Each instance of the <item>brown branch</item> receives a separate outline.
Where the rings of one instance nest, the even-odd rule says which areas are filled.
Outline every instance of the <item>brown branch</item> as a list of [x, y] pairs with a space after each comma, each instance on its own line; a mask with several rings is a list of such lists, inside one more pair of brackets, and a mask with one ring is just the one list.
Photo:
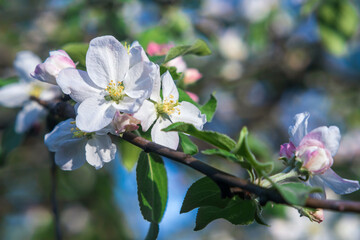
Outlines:
[[[258, 196], [262, 205], [263, 205], [269, 201], [280, 204], [285, 204], [289, 205], [281, 195], [275, 190], [261, 187], [248, 181], [229, 174], [211, 166], [191, 156], [179, 151], [176, 151], [166, 147], [147, 140], [130, 132], [125, 132], [122, 137], [125, 140], [147, 152], [153, 152], [190, 167], [199, 172], [200, 172], [214, 180], [219, 186], [224, 196], [231, 196], [235, 194], [244, 194], [244, 192], [254, 194]], [[314, 208], [319, 208], [342, 212], [353, 212], [360, 213], [360, 202], [337, 200], [324, 200], [311, 198], [309, 197], [306, 201], [305, 207]], [[75, 118], [75, 113], [69, 110], [69, 104], [63, 103], [50, 106], [58, 109], [53, 109], [54, 112], [65, 114], [61, 117], [71, 118]], [[44, 104], [45, 107], [49, 108], [49, 104]]]

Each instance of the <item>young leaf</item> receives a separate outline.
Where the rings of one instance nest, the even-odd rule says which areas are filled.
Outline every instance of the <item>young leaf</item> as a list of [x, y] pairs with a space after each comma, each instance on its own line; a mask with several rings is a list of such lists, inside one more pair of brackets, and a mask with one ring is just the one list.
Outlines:
[[197, 145], [192, 142], [188, 136], [182, 133], [179, 133], [180, 140], [180, 144], [182, 148], [184, 153], [191, 155], [198, 153], [198, 149]]
[[163, 66], [160, 66], [160, 75], [164, 74], [167, 71], [169, 71], [170, 75], [172, 76], [173, 80], [178, 80], [182, 77], [182, 73], [178, 73], [177, 70], [177, 68], [172, 66], [169, 67], [165, 66], [161, 65]]
[[215, 182], [208, 177], [204, 177], [192, 184], [188, 190], [185, 197], [181, 208], [180, 213], [185, 213], [199, 207], [210, 206], [221, 208], [224, 208], [229, 203], [230, 199], [221, 198], [221, 193], [219, 188]]
[[191, 124], [181, 122], [177, 122], [173, 124], [162, 130], [166, 132], [171, 131], [176, 131], [186, 133], [191, 135], [197, 138], [207, 142], [214, 145], [215, 146], [225, 150], [231, 151], [235, 146], [235, 142], [229, 137], [227, 135], [212, 131], [202, 131], [197, 129]]
[[201, 40], [197, 40], [193, 45], [184, 45], [171, 48], [167, 54], [165, 58], [164, 63], [165, 63], [177, 57], [189, 54], [192, 54], [200, 56], [210, 55], [211, 53], [211, 51], [207, 45], [205, 41]]
[[200, 207], [197, 214], [196, 221], [195, 231], [201, 230], [214, 220], [222, 218], [227, 220], [233, 224], [238, 225], [247, 225], [253, 222], [255, 217], [256, 207], [256, 203], [252, 200], [243, 200], [239, 198], [234, 199], [236, 200], [231, 200], [227, 207], [223, 208], [219, 208], [211, 206], [209, 207]]
[[200, 111], [204, 114], [205, 114], [208, 122], [211, 122], [212, 118], [215, 113], [217, 105], [217, 101], [214, 95], [216, 93], [212, 93], [208, 102], [207, 103], [200, 107]]
[[168, 192], [167, 185], [167, 179], [166, 170], [161, 157], [155, 154], [142, 152], [140, 155], [136, 170], [136, 174], [138, 189], [138, 198], [141, 212], [144, 218], [148, 221], [154, 223], [160, 223], [164, 213], [166, 207], [167, 201]]
[[70, 43], [63, 46], [62, 49], [66, 51], [71, 58], [75, 63], [78, 62], [77, 68], [80, 69], [85, 70], [86, 68], [86, 55], [89, 45], [90, 44], [84, 43]]
[[251, 151], [249, 147], [247, 138], [248, 134], [248, 131], [246, 127], [242, 127], [244, 128], [241, 130], [238, 142], [236, 145], [234, 152], [236, 154], [244, 157], [260, 176], [265, 175], [271, 172], [273, 168], [273, 162], [267, 162], [265, 163], [257, 161], [255, 157]]
[[227, 159], [233, 162], [240, 163], [238, 162], [243, 162], [243, 160], [241, 160], [234, 154], [228, 151], [222, 149], [218, 149], [214, 148], [215, 149], [207, 149], [200, 152], [206, 155], [214, 155], [222, 157]]
[[119, 152], [121, 156], [121, 160], [123, 165], [126, 169], [127, 171], [131, 171], [136, 163], [139, 157], [141, 150], [140, 148], [126, 141], [120, 141], [118, 147], [119, 145], [120, 150]]
[[317, 192], [322, 192], [322, 188], [314, 188], [310, 186], [305, 185], [302, 183], [291, 182], [293, 183], [288, 183], [280, 185], [276, 184], [275, 186], [279, 192], [285, 199], [289, 204], [298, 205], [302, 206], [305, 204], [307, 197], [308, 199], [309, 194]]
[[145, 236], [145, 240], [156, 240], [159, 232], [159, 224], [155, 223], [150, 223], [150, 225], [146, 238]]

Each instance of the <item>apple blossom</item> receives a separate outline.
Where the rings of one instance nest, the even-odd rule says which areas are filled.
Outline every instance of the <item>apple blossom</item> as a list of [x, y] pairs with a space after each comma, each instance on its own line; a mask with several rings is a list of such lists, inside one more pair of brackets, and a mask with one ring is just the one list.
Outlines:
[[97, 169], [100, 169], [104, 164], [116, 158], [117, 154], [117, 150], [116, 145], [111, 142], [111, 138], [106, 133], [110, 130], [106, 128], [96, 132], [87, 133], [82, 131], [76, 127], [74, 119], [68, 119], [68, 120], [61, 122], [49, 133], [45, 135], [45, 143], [50, 152], [55, 152], [55, 161], [57, 165], [59, 165], [62, 170], [74, 170], [83, 165], [86, 161]]
[[19, 77], [20, 77], [19, 82], [6, 85], [0, 89], [0, 105], [7, 107], [23, 107], [21, 111], [18, 113], [15, 124], [15, 131], [18, 133], [22, 133], [26, 131], [40, 118], [46, 114], [47, 110], [35, 101], [30, 101], [32, 96], [44, 101], [49, 101], [61, 96], [61, 90], [56, 86], [38, 81], [30, 76], [30, 73], [34, 70], [37, 65], [41, 63], [41, 59], [33, 53], [29, 51], [23, 51], [18, 53], [14, 62], [14, 67]]
[[112, 132], [114, 134], [120, 134], [126, 131], [133, 131], [138, 129], [139, 128], [138, 124], [142, 123], [138, 119], [134, 118], [131, 114], [121, 113], [117, 111], [113, 120], [112, 123], [114, 131], [114, 133]]
[[[294, 121], [295, 119], [295, 124], [289, 127], [290, 142], [281, 146], [280, 152], [280, 156], [288, 158], [296, 157], [302, 161], [302, 167], [310, 172], [310, 178], [307, 184], [314, 186], [327, 186], [333, 190], [336, 194], [347, 194], [355, 191], [360, 188], [359, 182], [342, 178], [339, 176], [330, 168], [333, 163], [333, 157], [337, 152], [339, 145], [341, 136], [338, 127], [334, 126], [327, 127], [325, 126], [319, 127], [308, 133], [307, 131], [308, 119], [310, 114], [306, 112], [295, 115]], [[315, 197], [324, 198], [326, 195], [314, 194]]]
[[149, 62], [140, 45], [126, 48], [117, 40], [112, 36], [103, 36], [95, 38], [91, 41], [86, 56], [86, 62], [87, 72], [74, 69], [65, 69], [61, 71], [57, 79], [57, 83], [65, 94], [69, 94], [72, 99], [79, 103], [78, 112], [76, 119], [76, 124], [82, 131], [89, 132], [97, 131], [109, 125], [113, 119], [116, 112], [118, 111], [131, 114], [137, 111], [145, 99], [149, 98], [153, 85], [154, 72], [158, 69], [154, 64]]
[[55, 84], [56, 84], [56, 79], [60, 71], [66, 68], [76, 68], [76, 67], [75, 63], [71, 60], [70, 56], [63, 50], [58, 50], [56, 51], [50, 51], [49, 55], [51, 55], [42, 63], [37, 65], [34, 72], [31, 75], [32, 77], [44, 82]]
[[150, 42], [148, 45], [146, 52], [151, 56], [159, 56], [166, 55], [169, 50], [175, 46], [175, 45], [171, 43], [165, 44], [158, 44], [154, 42]]
[[155, 121], [155, 123], [152, 128], [151, 133], [152, 140], [157, 143], [173, 149], [178, 148], [179, 137], [177, 132], [164, 132], [163, 129], [175, 122], [184, 122], [192, 124], [199, 129], [201, 130], [206, 121], [206, 116], [200, 112], [200, 111], [197, 107], [190, 103], [185, 101], [181, 102], [178, 102], [179, 94], [174, 82], [169, 72], [165, 72], [161, 77], [162, 93], [163, 98], [160, 95], [160, 84], [156, 85], [159, 88], [154, 88], [152, 96], [149, 100], [145, 100], [141, 108], [134, 115], [134, 117], [140, 120], [143, 131], [147, 131]]

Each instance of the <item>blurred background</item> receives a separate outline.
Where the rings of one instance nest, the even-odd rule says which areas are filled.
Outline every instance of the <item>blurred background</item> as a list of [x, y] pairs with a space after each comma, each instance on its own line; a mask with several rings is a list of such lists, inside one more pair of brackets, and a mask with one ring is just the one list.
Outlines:
[[[187, 86], [188, 90], [198, 95], [200, 103], [206, 102], [212, 92], [216, 91], [218, 106], [214, 121], [207, 124], [205, 128], [225, 133], [236, 139], [242, 126], [247, 125], [250, 131], [251, 147], [259, 159], [266, 161], [275, 161], [279, 170], [282, 166], [277, 159], [280, 144], [288, 142], [287, 130], [295, 114], [304, 111], [310, 112], [309, 129], [324, 125], [338, 125], [342, 134], [342, 141], [333, 168], [342, 177], [359, 180], [360, 172], [360, 60], [359, 2], [347, 0], [177, 0], [12, 0], [0, 0], [0, 87], [18, 80], [13, 64], [17, 51], [30, 50], [45, 60], [50, 50], [59, 49], [69, 42], [89, 42], [93, 37], [110, 34], [122, 41], [139, 41], [145, 50], [150, 42], [181, 44], [191, 44], [198, 38], [205, 40], [213, 51], [212, 55], [204, 57], [184, 57], [188, 68], [197, 68], [203, 77], [195, 83]], [[144, 239], [149, 225], [141, 216], [136, 195], [136, 181], [134, 167], [139, 150], [127, 145], [121, 145], [122, 156], [98, 170], [86, 164], [76, 171], [70, 172], [58, 170], [57, 184], [61, 229], [64, 239]], [[43, 121], [24, 134], [14, 134], [14, 123], [18, 109], [0, 107], [0, 239], [54, 239], [54, 224], [50, 202], [51, 182], [51, 156], [43, 143], [43, 135], [49, 131]], [[360, 216], [353, 214], [342, 214], [325, 212], [325, 221], [320, 224], [311, 222], [292, 209], [268, 204], [265, 209], [265, 218], [270, 227], [254, 224], [247, 226], [235, 226], [223, 220], [217, 220], [201, 231], [194, 233], [196, 211], [179, 215], [181, 203], [190, 184], [202, 175], [165, 159], [169, 181], [169, 201], [160, 229], [159, 239], [327, 239], [360, 239]], [[205, 158], [199, 154], [198, 157], [221, 169], [243, 177], [245, 172], [226, 160]], [[360, 200], [360, 193], [353, 193], [343, 199]], [[337, 199], [341, 198], [329, 191], [328, 198]], [[201, 150], [205, 148], [201, 142], [197, 142]]]

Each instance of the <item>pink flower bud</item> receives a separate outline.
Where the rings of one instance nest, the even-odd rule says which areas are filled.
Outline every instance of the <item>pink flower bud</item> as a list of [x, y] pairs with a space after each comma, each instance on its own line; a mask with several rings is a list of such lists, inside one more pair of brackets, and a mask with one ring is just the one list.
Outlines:
[[51, 55], [42, 63], [37, 65], [34, 72], [31, 75], [32, 77], [44, 82], [55, 84], [56, 84], [56, 79], [59, 73], [62, 69], [69, 68], [76, 68], [76, 66], [67, 53], [63, 50], [59, 50], [55, 51], [51, 51], [49, 54]]
[[296, 149], [295, 145], [291, 142], [283, 144], [280, 147], [280, 151], [279, 153], [280, 157], [285, 157], [289, 159], [293, 157], [296, 150]]
[[322, 174], [326, 171], [331, 167], [333, 163], [333, 159], [330, 152], [324, 145], [321, 141], [314, 139], [306, 139], [305, 141], [301, 141], [300, 145], [297, 148], [297, 156], [301, 159], [303, 163], [303, 167], [310, 171], [311, 173], [318, 174]]
[[186, 84], [190, 84], [194, 83], [200, 79], [201, 77], [202, 79], [202, 75], [197, 69], [193, 68], [189, 68], [187, 69], [186, 69], [184, 77], [184, 83]]
[[142, 123], [137, 119], [132, 116], [133, 115], [118, 112], [117, 111], [113, 120], [113, 125], [115, 129], [115, 132], [118, 134], [128, 131], [133, 131], [138, 129], [139, 128], [138, 124]]
[[311, 213], [310, 213], [312, 220], [318, 223], [319, 223], [323, 222], [324, 218], [324, 213], [323, 209], [316, 209], [316, 211], [315, 211]]
[[199, 102], [199, 97], [194, 93], [187, 91], [186, 92], [190, 97], [190, 98], [196, 102]]
[[151, 56], [159, 56], [166, 55], [169, 50], [173, 47], [174, 47], [174, 44], [171, 43], [167, 44], [158, 44], [154, 42], [150, 42], [148, 45], [146, 52]]

